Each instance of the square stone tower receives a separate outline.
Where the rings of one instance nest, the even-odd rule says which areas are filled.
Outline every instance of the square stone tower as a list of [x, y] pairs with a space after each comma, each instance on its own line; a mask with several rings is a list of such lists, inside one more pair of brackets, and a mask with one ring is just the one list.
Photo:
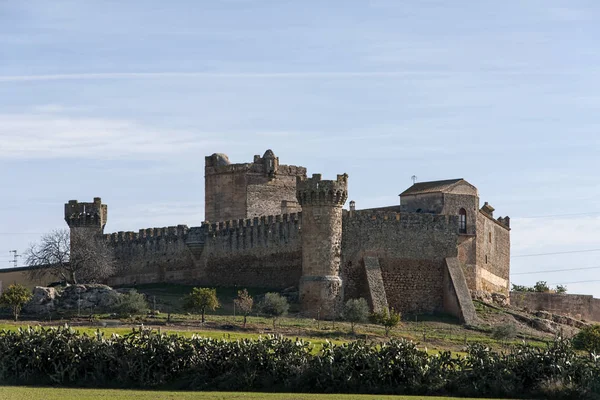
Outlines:
[[298, 166], [286, 165], [281, 165], [272, 150], [267, 150], [263, 156], [255, 155], [253, 163], [232, 164], [225, 154], [214, 154], [205, 158], [205, 221], [214, 222], [242, 219], [296, 212], [301, 210], [296, 198], [296, 177], [306, 177], [306, 168]]

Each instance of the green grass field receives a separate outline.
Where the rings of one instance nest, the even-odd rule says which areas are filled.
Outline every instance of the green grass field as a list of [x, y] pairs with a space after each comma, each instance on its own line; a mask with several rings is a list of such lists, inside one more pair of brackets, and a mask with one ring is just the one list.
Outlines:
[[103, 389], [77, 389], [55, 388], [7, 387], [0, 387], [0, 399], [7, 400], [70, 400], [99, 399], [122, 400], [128, 399], [145, 400], [186, 400], [190, 399], [207, 400], [223, 400], [238, 399], [251, 400], [255, 399], [278, 400], [373, 400], [378, 399], [401, 400], [447, 400], [459, 398], [439, 397], [409, 396], [356, 395], [324, 394], [284, 394], [236, 392], [188, 392], [156, 391], [115, 390]]
[[[318, 321], [312, 318], [299, 318], [292, 309], [298, 304], [292, 304], [289, 317], [279, 318], [275, 331], [271, 319], [254, 314], [248, 317], [247, 329], [242, 328], [243, 317], [236, 313], [232, 304], [238, 290], [234, 288], [219, 288], [217, 292], [221, 305], [219, 309], [208, 313], [206, 324], [200, 324], [198, 315], [186, 311], [182, 305], [183, 296], [191, 291], [191, 286], [172, 284], [159, 285], [141, 285], [136, 288], [146, 295], [151, 309], [160, 310], [156, 315], [145, 315], [119, 320], [109, 314], [93, 314], [91, 310], [82, 310], [80, 315], [53, 315], [52, 319], [24, 321], [17, 323], [8, 321], [0, 323], [0, 329], [14, 330], [20, 326], [37, 325], [63, 325], [67, 323], [78, 331], [92, 334], [99, 328], [106, 336], [115, 333], [122, 335], [131, 332], [131, 328], [142, 324], [165, 333], [174, 333], [188, 337], [194, 334], [217, 339], [235, 340], [240, 339], [252, 339], [270, 334], [279, 334], [291, 338], [301, 338], [311, 342], [317, 352], [326, 340], [338, 344], [360, 339], [375, 341], [387, 340], [383, 327], [371, 324], [357, 324], [355, 335], [350, 332], [350, 324], [342, 321]], [[503, 342], [491, 338], [491, 329], [483, 326], [476, 329], [467, 329], [461, 325], [456, 318], [448, 315], [426, 315], [407, 315], [399, 326], [393, 329], [390, 336], [414, 341], [430, 353], [448, 350], [456, 354], [464, 354], [466, 344], [476, 342], [485, 344], [496, 350], [502, 350], [508, 345], [519, 343], [523, 341], [535, 346], [544, 346], [551, 337], [524, 334]], [[479, 316], [488, 317], [502, 316], [501, 312], [477, 302], [475, 303]], [[270, 289], [249, 288], [249, 292], [257, 299]], [[3, 316], [10, 319], [8, 314]]]

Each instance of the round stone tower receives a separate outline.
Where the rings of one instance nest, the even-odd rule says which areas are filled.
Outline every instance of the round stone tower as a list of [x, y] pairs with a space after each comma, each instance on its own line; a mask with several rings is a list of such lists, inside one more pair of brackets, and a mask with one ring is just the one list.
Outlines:
[[348, 178], [347, 174], [339, 175], [335, 181], [323, 181], [320, 174], [313, 174], [312, 178], [298, 177], [296, 186], [297, 198], [302, 208], [301, 236], [302, 240], [302, 276], [300, 280], [299, 289], [301, 312], [307, 316], [318, 317], [328, 319], [335, 318], [340, 311], [342, 298], [342, 281], [339, 275], [340, 265], [342, 233], [342, 208], [348, 197], [347, 184]]

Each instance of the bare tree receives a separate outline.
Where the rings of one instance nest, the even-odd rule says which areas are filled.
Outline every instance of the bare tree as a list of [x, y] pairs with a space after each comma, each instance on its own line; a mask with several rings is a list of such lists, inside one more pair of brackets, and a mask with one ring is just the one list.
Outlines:
[[30, 274], [31, 279], [39, 279], [49, 274], [70, 284], [85, 283], [94, 283], [103, 281], [115, 272], [115, 263], [112, 253], [100, 236], [95, 231], [86, 229], [76, 229], [71, 231], [64, 229], [59, 229], [43, 235], [39, 243], [30, 245], [25, 254], [27, 263], [31, 267]]

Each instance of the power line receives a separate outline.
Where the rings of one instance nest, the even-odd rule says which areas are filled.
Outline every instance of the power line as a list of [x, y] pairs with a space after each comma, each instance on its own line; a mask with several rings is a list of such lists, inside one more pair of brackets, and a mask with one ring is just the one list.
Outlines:
[[597, 249], [579, 250], [570, 251], [556, 252], [541, 253], [533, 254], [528, 254], [516, 255], [510, 257], [512, 258], [529, 257], [542, 256], [551, 255], [568, 254], [579, 253], [592, 252], [596, 252], [600, 251], [600, 248]]
[[544, 273], [559, 272], [568, 271], [587, 270], [600, 269], [600, 265], [596, 267], [592, 267], [574, 268], [564, 269], [548, 270], [534, 271], [526, 272], [514, 273], [510, 275], [522, 275], [535, 274]]

